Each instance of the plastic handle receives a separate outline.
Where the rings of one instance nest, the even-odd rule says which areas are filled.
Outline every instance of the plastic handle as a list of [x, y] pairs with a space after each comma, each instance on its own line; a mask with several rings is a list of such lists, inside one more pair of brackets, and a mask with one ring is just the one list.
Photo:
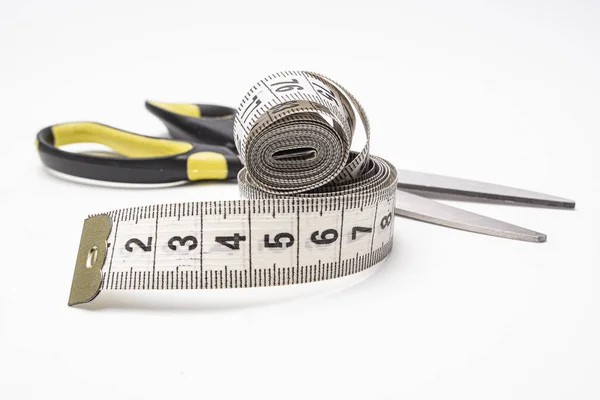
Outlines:
[[[49, 126], [38, 133], [38, 150], [43, 163], [51, 169], [74, 176], [89, 179], [125, 183], [167, 183], [187, 180], [224, 179], [235, 179], [242, 165], [236, 153], [227, 147], [220, 145], [200, 144], [177, 140], [154, 138], [129, 132], [94, 122], [78, 122]], [[91, 154], [75, 153], [62, 150], [60, 146], [72, 143], [97, 143], [105, 145], [118, 153], [116, 157], [108, 157]]]

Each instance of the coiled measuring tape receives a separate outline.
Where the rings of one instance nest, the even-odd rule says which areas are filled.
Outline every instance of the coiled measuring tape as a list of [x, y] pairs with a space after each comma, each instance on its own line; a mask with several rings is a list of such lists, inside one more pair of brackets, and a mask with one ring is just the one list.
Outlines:
[[[362, 271], [378, 263], [390, 253], [393, 243], [396, 172], [392, 164], [369, 153], [370, 124], [361, 105], [345, 88], [320, 74], [296, 71], [271, 74], [256, 83], [244, 97], [237, 111], [234, 124], [235, 143], [245, 167], [237, 176], [243, 200], [182, 203], [128, 208], [92, 216], [85, 221], [73, 279], [69, 306], [90, 301], [102, 290], [167, 289], [207, 289], [269, 286], [305, 283], [340, 277]], [[358, 115], [368, 139], [359, 152], [350, 150]]]

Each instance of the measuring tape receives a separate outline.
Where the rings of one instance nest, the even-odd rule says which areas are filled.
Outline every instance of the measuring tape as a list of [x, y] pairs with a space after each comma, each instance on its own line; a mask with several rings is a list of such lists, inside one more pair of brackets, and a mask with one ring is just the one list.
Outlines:
[[[243, 200], [183, 203], [127, 208], [93, 216], [85, 220], [68, 305], [90, 302], [102, 290], [165, 289], [208, 289], [270, 286], [312, 282], [340, 277], [362, 271], [380, 262], [391, 252], [393, 241], [395, 196], [397, 180], [395, 168], [386, 160], [369, 154], [370, 124], [361, 105], [344, 87], [320, 74], [296, 71], [288, 71], [270, 75], [256, 83], [244, 97], [237, 111], [234, 124], [235, 143], [245, 167], [237, 176]], [[350, 150], [358, 116], [361, 120], [367, 140], [359, 152]]]

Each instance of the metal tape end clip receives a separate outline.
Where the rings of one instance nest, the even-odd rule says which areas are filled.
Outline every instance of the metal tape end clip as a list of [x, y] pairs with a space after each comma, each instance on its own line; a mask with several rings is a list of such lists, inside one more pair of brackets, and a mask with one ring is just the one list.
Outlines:
[[102, 270], [107, 254], [107, 241], [112, 225], [110, 217], [104, 214], [85, 219], [79, 247], [68, 304], [70, 306], [78, 304], [90, 302], [99, 294], [102, 281]]

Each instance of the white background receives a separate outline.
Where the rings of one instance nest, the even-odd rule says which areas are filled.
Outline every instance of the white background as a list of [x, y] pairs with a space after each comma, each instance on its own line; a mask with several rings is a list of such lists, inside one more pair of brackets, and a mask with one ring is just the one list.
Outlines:
[[[4, 1], [0, 2], [1, 227], [0, 318], [0, 399], [42, 398], [81, 399], [222, 398], [297, 399], [315, 398], [464, 399], [600, 399], [600, 261], [597, 238], [600, 107], [600, 5], [595, 1], [342, 1], [188, 1]], [[98, 298], [95, 307], [70, 308], [66, 305], [82, 221], [88, 214], [127, 206], [238, 197], [235, 184], [199, 185], [153, 190], [110, 189], [65, 182], [45, 172], [34, 149], [34, 134], [46, 125], [75, 120], [93, 120], [142, 133], [162, 135], [166, 129], [143, 108], [144, 99], [181, 102], [210, 102], [235, 106], [249, 87], [266, 74], [284, 69], [309, 69], [327, 74], [350, 88], [366, 108], [373, 126], [372, 152], [404, 168], [489, 181], [575, 198], [577, 211], [460, 203], [462, 207], [549, 234], [547, 244], [523, 243], [457, 231], [403, 219], [396, 220], [394, 252], [371, 276], [311, 289], [264, 290], [248, 293], [184, 293], [180, 296]]]

